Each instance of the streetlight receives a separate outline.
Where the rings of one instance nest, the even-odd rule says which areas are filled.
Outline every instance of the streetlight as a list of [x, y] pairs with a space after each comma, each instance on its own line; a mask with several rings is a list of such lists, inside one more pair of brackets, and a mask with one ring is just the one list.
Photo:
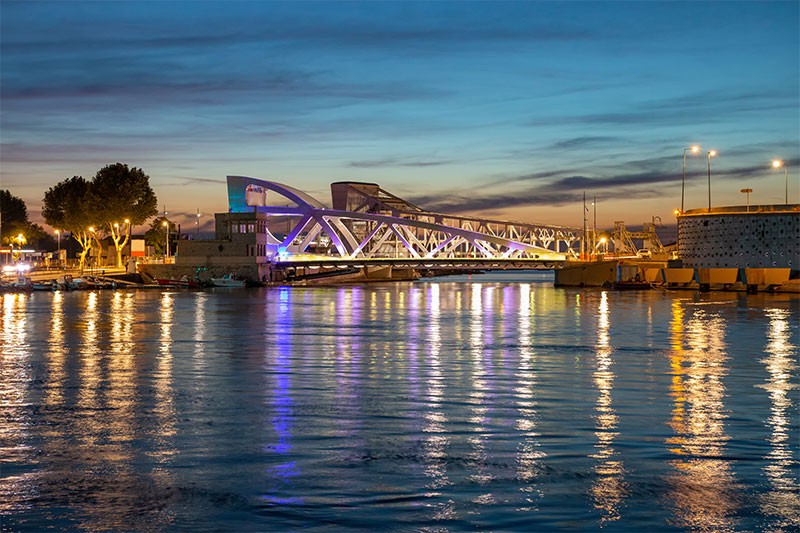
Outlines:
[[57, 247], [58, 261], [59, 267], [61, 263], [60, 252], [60, 237], [61, 231], [57, 229], [56, 228], [55, 232], [57, 236]]
[[165, 229], [165, 242], [166, 246], [165, 259], [169, 257], [169, 225], [167, 221], [166, 220], [162, 222], [162, 225]]
[[773, 168], [778, 168], [783, 167], [785, 176], [785, 205], [788, 205], [788, 166], [784, 161], [780, 160], [773, 160], [772, 163]]
[[20, 260], [24, 258], [22, 256], [23, 252], [23, 245], [27, 243], [25, 236], [21, 233], [19, 233], [14, 239], [17, 243], [19, 249], [19, 253], [18, 260]]
[[681, 196], [681, 212], [685, 211], [684, 210], [685, 182], [686, 176], [686, 160], [687, 152], [691, 152], [695, 154], [699, 153], [700, 148], [698, 145], [694, 145], [688, 148], [684, 148], [683, 153], [683, 174]]
[[[89, 255], [88, 257], [90, 269], [91, 272], [93, 268], [92, 263], [93, 257], [90, 251], [89, 250]], [[94, 237], [95, 228], [91, 225], [88, 229], [91, 234], [90, 239]], [[91, 248], [91, 241], [88, 241], [90, 246]], [[98, 263], [99, 265], [99, 261], [98, 259]], [[101, 251], [103, 250], [98, 250]]]
[[199, 208], [197, 209], [196, 220], [196, 231], [197, 237], [199, 240], [199, 224], [201, 213], [200, 215]]
[[717, 150], [711, 150], [707, 152], [708, 168], [708, 212], [711, 213], [711, 182], [710, 161], [711, 157], [717, 156]]
[[740, 190], [740, 192], [746, 194], [746, 203], [747, 207], [746, 208], [747, 212], [749, 212], [749, 194], [753, 192], [753, 189], [749, 188], [744, 188]]

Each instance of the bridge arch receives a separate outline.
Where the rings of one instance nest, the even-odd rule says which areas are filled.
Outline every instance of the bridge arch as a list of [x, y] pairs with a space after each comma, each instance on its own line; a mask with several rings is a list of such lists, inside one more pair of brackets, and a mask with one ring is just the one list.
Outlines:
[[[488, 260], [534, 259], [544, 261], [565, 261], [567, 254], [557, 249], [557, 241], [544, 233], [538, 237], [544, 245], [512, 239], [493, 231], [490, 224], [462, 224], [455, 226], [442, 223], [452, 217], [422, 212], [416, 213], [400, 212], [386, 213], [331, 209], [303, 191], [281, 183], [242, 176], [228, 176], [229, 207], [232, 212], [258, 212], [267, 214], [267, 254], [271, 261], [278, 263], [290, 259], [295, 262], [304, 258], [319, 261], [323, 258], [383, 260], [392, 259], [463, 259], [470, 258]], [[280, 219], [285, 227], [285, 232], [274, 231], [269, 222], [270, 218]], [[555, 243], [555, 248], [546, 246]], [[282, 202], [270, 201], [277, 198]]]

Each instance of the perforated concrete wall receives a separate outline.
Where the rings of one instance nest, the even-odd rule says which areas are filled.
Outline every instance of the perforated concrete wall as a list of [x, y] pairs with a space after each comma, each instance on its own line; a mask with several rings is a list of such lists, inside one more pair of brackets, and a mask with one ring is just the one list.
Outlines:
[[679, 231], [679, 251], [684, 267], [694, 268], [717, 267], [775, 267], [800, 269], [800, 213], [751, 213], [694, 215], [680, 217], [678, 221]]

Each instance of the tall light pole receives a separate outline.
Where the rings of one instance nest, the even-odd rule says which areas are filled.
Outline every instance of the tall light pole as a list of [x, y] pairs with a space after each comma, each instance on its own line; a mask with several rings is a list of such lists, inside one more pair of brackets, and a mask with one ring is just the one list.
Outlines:
[[60, 253], [60, 237], [61, 231], [57, 229], [56, 228], [55, 232], [57, 236], [57, 254], [59, 266], [60, 266], [61, 262]]
[[198, 240], [199, 238], [199, 224], [201, 213], [200, 215], [199, 208], [197, 209], [196, 220], [196, 233]]
[[165, 246], [166, 244], [165, 252], [165, 264], [166, 262], [166, 258], [170, 257], [169, 256], [169, 224], [166, 220], [162, 222], [162, 224], [165, 229]]
[[716, 150], [711, 150], [707, 152], [708, 170], [708, 212], [711, 213], [711, 182], [710, 161], [711, 157], [717, 156]]
[[683, 153], [683, 173], [681, 195], [681, 213], [685, 212], [684, 211], [685, 185], [686, 175], [686, 160], [687, 152], [691, 152], [695, 154], [699, 153], [700, 148], [698, 145], [694, 145], [688, 148], [684, 148]]
[[773, 160], [772, 164], [773, 168], [778, 168], [783, 167], [785, 176], [785, 205], [788, 205], [788, 165], [784, 161], [780, 160]]
[[753, 192], [753, 188], [744, 188], [740, 190], [741, 193], [746, 194], [746, 209], [748, 213], [749, 211], [749, 194]]

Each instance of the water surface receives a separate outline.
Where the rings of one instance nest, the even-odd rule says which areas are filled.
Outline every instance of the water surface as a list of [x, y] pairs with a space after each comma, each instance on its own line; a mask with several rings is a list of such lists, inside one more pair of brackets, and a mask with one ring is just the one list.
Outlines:
[[632, 292], [553, 288], [549, 280], [478, 276], [459, 280], [315, 288], [276, 288], [195, 292], [126, 291], [13, 294], [0, 295], [0, 522], [2, 531], [312, 530], [465, 531], [604, 530], [621, 531], [788, 531], [800, 529], [798, 370], [800, 310], [798, 296], [646, 291]]

